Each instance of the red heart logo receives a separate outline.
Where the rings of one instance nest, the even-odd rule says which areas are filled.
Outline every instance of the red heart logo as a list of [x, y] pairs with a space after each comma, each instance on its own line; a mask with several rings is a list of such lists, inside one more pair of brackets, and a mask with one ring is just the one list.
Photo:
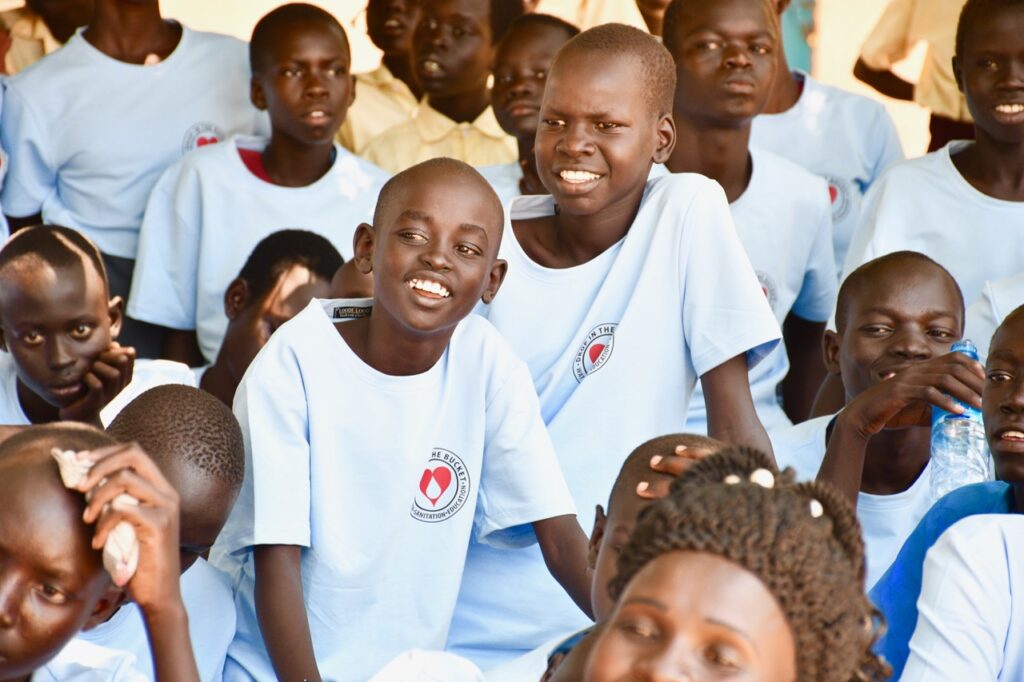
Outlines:
[[589, 348], [588, 353], [589, 358], [591, 363], [595, 363], [600, 356], [603, 351], [607, 346], [604, 344], [594, 344]]
[[449, 468], [442, 466], [434, 469], [425, 469], [421, 478], [419, 487], [422, 494], [435, 506], [439, 500], [450, 486], [452, 481], [452, 474]]
[[196, 139], [196, 148], [201, 147], [212, 144], [215, 144], [219, 142], [219, 138], [215, 136], [204, 136]]
[[838, 188], [833, 185], [829, 185], [829, 190], [830, 200], [832, 204], [837, 200], [838, 196]]

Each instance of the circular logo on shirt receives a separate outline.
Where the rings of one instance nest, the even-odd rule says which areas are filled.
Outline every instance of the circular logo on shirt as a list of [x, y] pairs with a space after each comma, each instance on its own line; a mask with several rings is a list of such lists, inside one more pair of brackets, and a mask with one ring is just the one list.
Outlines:
[[187, 132], [184, 138], [182, 146], [182, 153], [184, 154], [204, 146], [220, 142], [225, 137], [220, 128], [213, 124], [204, 122], [192, 126]]
[[594, 327], [587, 335], [575, 356], [573, 368], [575, 378], [579, 382], [605, 365], [610, 358], [614, 345], [614, 333], [618, 325], [610, 322]]
[[469, 497], [470, 487], [470, 478], [469, 473], [462, 459], [451, 451], [437, 448], [432, 451], [428, 464], [421, 474], [411, 511], [412, 518], [429, 523], [436, 523], [444, 521], [453, 516], [463, 507]]
[[832, 213], [833, 223], [838, 223], [847, 217], [851, 209], [853, 188], [851, 182], [847, 180], [830, 176], [826, 176], [832, 209]]
[[772, 277], [767, 272], [759, 271], [754, 271], [758, 279], [762, 292], [774, 312], [778, 296], [777, 291], [777, 287]]

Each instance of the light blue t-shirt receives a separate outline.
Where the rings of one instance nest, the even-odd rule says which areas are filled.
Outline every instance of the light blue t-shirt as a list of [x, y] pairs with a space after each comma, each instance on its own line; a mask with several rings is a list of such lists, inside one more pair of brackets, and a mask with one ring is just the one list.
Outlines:
[[938, 501], [924, 517], [904, 544], [896, 559], [868, 595], [887, 620], [887, 631], [874, 648], [893, 666], [893, 680], [899, 679], [909, 655], [909, 643], [917, 623], [917, 603], [921, 590], [924, 561], [928, 551], [948, 528], [963, 518], [979, 514], [1006, 514], [1015, 512], [1013, 487], [1007, 483], [996, 481], [966, 486], [950, 493]]

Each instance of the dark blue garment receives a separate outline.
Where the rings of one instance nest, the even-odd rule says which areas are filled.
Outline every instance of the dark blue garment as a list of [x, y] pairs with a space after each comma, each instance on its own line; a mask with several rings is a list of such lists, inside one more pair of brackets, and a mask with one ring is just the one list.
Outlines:
[[935, 503], [908, 538], [891, 566], [879, 580], [869, 594], [870, 598], [884, 615], [888, 626], [884, 636], [875, 648], [893, 667], [893, 680], [899, 680], [909, 655], [909, 643], [917, 623], [917, 601], [920, 595], [924, 560], [928, 551], [945, 530], [961, 519], [978, 514], [999, 514], [1012, 513], [1015, 509], [1013, 486], [999, 481], [971, 485], [952, 491]]

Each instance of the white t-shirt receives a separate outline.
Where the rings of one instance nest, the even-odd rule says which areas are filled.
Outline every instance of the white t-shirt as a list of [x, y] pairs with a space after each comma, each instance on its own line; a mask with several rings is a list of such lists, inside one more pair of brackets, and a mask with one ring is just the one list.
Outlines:
[[542, 420], [528, 370], [489, 323], [474, 314], [458, 325], [442, 358], [430, 370], [415, 376], [386, 376], [360, 361], [340, 335], [331, 320], [344, 319], [367, 301], [315, 301], [275, 333], [253, 362], [237, 390], [234, 407], [245, 437], [247, 464], [243, 489], [216, 547], [213, 559], [235, 572], [238, 631], [228, 658], [258, 680], [275, 679], [255, 615], [253, 545], [297, 545], [303, 547], [302, 572], [306, 609], [319, 669], [325, 679], [363, 681], [401, 652], [416, 648], [443, 649], [471, 536], [503, 546], [521, 546], [535, 541], [530, 522], [576, 513]]
[[369, 682], [490, 682], [472, 662], [449, 653], [438, 651], [413, 650], [399, 655], [371, 678]]
[[[181, 384], [195, 387], [194, 377], [190, 369], [184, 364], [166, 360], [135, 360], [132, 381], [100, 411], [100, 420], [104, 426], [109, 425], [121, 410], [142, 393], [157, 386], [168, 384]], [[16, 366], [12, 356], [6, 352], [0, 352], [0, 424], [9, 425], [29, 425], [31, 422], [24, 412], [17, 394], [17, 381]]]
[[956, 523], [945, 532], [928, 552], [925, 561], [918, 607], [917, 627], [909, 644], [910, 654], [901, 678], [903, 682], [987, 680], [1002, 682], [1024, 682], [1024, 579], [1024, 517], [1001, 515], [973, 515]]
[[264, 150], [267, 139], [244, 137], [191, 154], [166, 170], [156, 185], [148, 202], [140, 236], [138, 259], [127, 310], [130, 317], [174, 329], [196, 330], [202, 352], [209, 363], [215, 361], [227, 324], [224, 308], [224, 293], [260, 240], [277, 231], [292, 228], [311, 230], [328, 238], [346, 259], [352, 256], [352, 238], [359, 223], [370, 222], [379, 191], [388, 178], [383, 171], [336, 145], [336, 158], [329, 172], [308, 187], [288, 188], [261, 180], [245, 166], [238, 149]]
[[[790, 312], [812, 322], [828, 321], [836, 302], [837, 278], [833, 253], [831, 214], [828, 186], [823, 180], [790, 161], [769, 152], [752, 149], [753, 171], [747, 190], [730, 205], [737, 233], [778, 322], [781, 326]], [[778, 387], [790, 370], [785, 345], [781, 344], [750, 372], [751, 393], [761, 422], [769, 433], [792, 425], [778, 398]], [[707, 434], [708, 424], [703, 391], [699, 382], [689, 408], [685, 432]]]
[[860, 225], [853, 239], [843, 271], [844, 277], [860, 265], [880, 256], [900, 250], [913, 250], [927, 255], [945, 267], [959, 283], [966, 302], [974, 301], [981, 295], [984, 282], [1017, 274], [1024, 263], [1024, 203], [995, 199], [973, 188], [955, 167], [949, 156], [968, 142], [952, 142], [944, 148], [922, 157], [905, 161], [892, 167], [866, 197]]
[[[986, 281], [982, 288], [981, 296], [967, 308], [965, 326], [965, 337], [974, 341], [983, 363], [988, 354], [992, 337], [998, 327], [1006, 317], [1017, 308], [1024, 304], [1024, 271], [997, 281]], [[1024, 261], [1020, 267], [1024, 270]]]
[[92, 239], [103, 253], [125, 258], [135, 258], [139, 228], [147, 199], [161, 172], [187, 152], [236, 134], [266, 131], [266, 117], [249, 102], [250, 74], [246, 44], [232, 37], [183, 29], [180, 43], [163, 62], [148, 67], [118, 61], [97, 50], [78, 31], [64, 47], [6, 81], [7, 92], [0, 130], [0, 139], [11, 158], [11, 169], [1, 199], [9, 215], [26, 216], [41, 212], [46, 222], [76, 228]]
[[775, 114], [763, 114], [755, 118], [752, 127], [751, 146], [764, 149], [789, 159], [828, 181], [832, 202], [834, 252], [837, 273], [841, 270], [852, 237], [859, 220], [863, 195], [890, 164], [904, 158], [894, 123], [882, 104], [872, 99], [821, 83], [803, 72], [797, 72], [804, 82], [804, 88], [796, 104], [787, 111]]
[[[931, 461], [907, 490], [891, 495], [881, 495], [859, 492], [857, 504], [857, 515], [862, 527], [867, 565], [866, 587], [869, 591], [890, 566], [909, 535], [934, 503], [931, 492]], [[793, 467], [799, 480], [814, 480], [825, 456], [826, 444], [826, 431], [834, 416], [829, 415], [813, 419], [770, 434], [776, 459], [780, 467]]]
[[59, 653], [42, 668], [35, 671], [31, 677], [31, 682], [148, 682], [151, 678], [141, 672], [135, 657], [130, 652], [108, 649], [75, 637]]
[[[676, 174], [649, 180], [637, 217], [624, 239], [591, 261], [573, 268], [553, 269], [539, 266], [524, 253], [507, 218], [500, 256], [509, 261], [508, 274], [494, 303], [482, 310], [529, 366], [549, 429], [584, 528], [590, 529], [595, 505], [604, 504], [623, 461], [632, 449], [649, 438], [682, 430], [697, 377], [744, 352], [753, 366], [777, 345], [780, 331], [734, 228], [721, 186], [697, 174]], [[537, 549], [510, 551], [473, 544], [470, 552], [449, 646], [486, 669], [532, 649], [558, 634], [583, 628], [590, 623], [549, 574]], [[522, 219], [553, 215], [555, 205], [551, 196], [524, 196], [512, 202], [511, 217]]]
[[547, 641], [533, 650], [518, 657], [486, 670], [486, 682], [538, 682], [547, 670], [552, 652], [560, 645], [576, 633], [565, 633]]
[[[236, 623], [231, 582], [228, 576], [200, 558], [181, 576], [180, 582], [182, 597], [188, 615], [190, 639], [202, 682], [216, 682], [221, 679], [228, 648], [235, 633]], [[89, 630], [81, 632], [73, 642], [84, 642], [108, 649], [130, 653], [138, 663], [138, 669], [146, 671], [145, 679], [154, 680], [155, 674], [147, 632], [141, 611], [133, 602], [121, 607], [111, 619]]]
[[513, 199], [521, 195], [520, 183], [524, 176], [522, 169], [518, 161], [510, 163], [477, 167], [476, 170], [489, 182], [501, 201], [506, 213]]

